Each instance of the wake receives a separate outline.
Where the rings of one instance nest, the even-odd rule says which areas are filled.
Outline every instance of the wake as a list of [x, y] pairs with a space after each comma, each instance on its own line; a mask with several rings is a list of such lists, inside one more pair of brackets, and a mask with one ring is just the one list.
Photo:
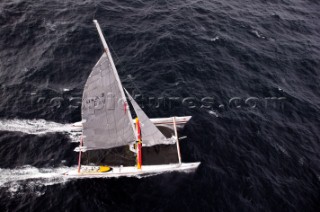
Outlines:
[[0, 189], [4, 189], [5, 193], [8, 193], [10, 197], [15, 197], [16, 195], [20, 195], [31, 194], [36, 196], [40, 196], [44, 194], [47, 186], [58, 184], [63, 184], [71, 180], [63, 176], [63, 174], [75, 168], [76, 167], [70, 167], [48, 168], [38, 168], [31, 166], [25, 166], [13, 169], [0, 169], [1, 176], [0, 179]]
[[6, 187], [6, 185], [14, 182], [16, 183], [28, 180], [42, 180], [44, 185], [50, 185], [63, 182], [66, 181], [67, 178], [64, 177], [63, 174], [74, 169], [76, 169], [76, 167], [70, 167], [48, 168], [38, 168], [31, 166], [27, 165], [19, 168], [11, 169], [0, 169], [1, 176], [0, 181], [0, 187]]
[[[108, 175], [104, 176], [89, 176], [79, 178], [78, 176], [67, 176], [64, 174], [77, 169], [77, 166], [70, 167], [62, 166], [64, 167], [50, 168], [37, 168], [32, 166], [26, 165], [27, 166], [18, 167], [14, 169], [0, 169], [0, 190], [8, 194], [10, 198], [15, 198], [16, 196], [29, 194], [37, 196], [41, 196], [45, 194], [47, 186], [58, 185], [63, 185], [71, 181], [78, 180], [90, 179], [95, 178], [111, 178]], [[153, 176], [162, 173], [155, 173], [142, 176], [133, 175], [128, 177], [132, 177], [140, 179]], [[121, 178], [120, 177], [113, 177], [115, 178]]]
[[[67, 176], [63, 174], [77, 170], [77, 167], [70, 167], [64, 166], [52, 168], [38, 168], [28, 165], [17, 167], [13, 169], [4, 169], [0, 168], [0, 189], [3, 189], [12, 196], [28, 194], [43, 195], [47, 186], [58, 184], [63, 184], [71, 180], [80, 179], [78, 176]], [[71, 142], [79, 142], [83, 127], [72, 124], [64, 124], [48, 121], [41, 119], [28, 120], [18, 119], [4, 119], [0, 121], [0, 131], [20, 132], [28, 134], [39, 135], [50, 133], [64, 133], [70, 137]], [[81, 177], [81, 179], [96, 178], [111, 178], [107, 175], [103, 176], [93, 176]], [[162, 174], [160, 173], [141, 176], [135, 175], [127, 177], [143, 178], [153, 176], [153, 175]]]
[[38, 135], [49, 133], [63, 133], [68, 134], [72, 142], [79, 142], [80, 137], [81, 133], [81, 128], [74, 127], [72, 124], [64, 124], [48, 121], [41, 119], [26, 120], [22, 119], [2, 119], [4, 120], [0, 120], [0, 131], [22, 132], [27, 134], [31, 134]]

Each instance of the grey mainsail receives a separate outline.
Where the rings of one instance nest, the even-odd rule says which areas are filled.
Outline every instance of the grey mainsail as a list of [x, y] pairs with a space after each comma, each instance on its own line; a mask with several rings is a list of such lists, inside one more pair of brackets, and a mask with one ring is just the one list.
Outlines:
[[126, 104], [126, 100], [125, 100], [122, 86], [116, 71], [110, 53], [108, 56], [105, 52], [94, 67], [86, 83], [83, 94], [82, 107], [83, 133], [83, 137], [84, 149], [88, 150], [101, 149], [106, 149], [126, 145], [135, 141], [135, 134], [133, 130], [132, 119]]
[[144, 146], [151, 146], [161, 144], [174, 144], [176, 140], [172, 137], [170, 138], [166, 138], [160, 131], [151, 121], [148, 117], [129, 93], [125, 90], [132, 105], [138, 117], [140, 122], [142, 138], [142, 142]]

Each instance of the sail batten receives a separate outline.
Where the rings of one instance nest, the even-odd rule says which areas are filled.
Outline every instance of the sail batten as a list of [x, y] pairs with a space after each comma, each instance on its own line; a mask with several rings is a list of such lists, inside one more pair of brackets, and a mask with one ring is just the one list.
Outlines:
[[160, 144], [174, 144], [176, 140], [172, 137], [170, 138], [166, 138], [161, 132], [153, 123], [140, 107], [137, 103], [128, 92], [129, 91], [125, 90], [129, 100], [131, 103], [138, 117], [141, 124], [141, 126], [142, 142], [144, 146], [152, 146]]

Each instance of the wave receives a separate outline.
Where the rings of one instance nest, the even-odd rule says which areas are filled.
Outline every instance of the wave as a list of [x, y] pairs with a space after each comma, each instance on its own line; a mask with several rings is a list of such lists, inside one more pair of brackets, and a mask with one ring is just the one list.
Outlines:
[[39, 196], [43, 194], [41, 191], [43, 187], [56, 184], [61, 184], [66, 182], [70, 179], [64, 177], [62, 174], [75, 168], [73, 167], [46, 168], [38, 168], [31, 166], [27, 165], [19, 168], [11, 169], [0, 169], [1, 174], [0, 183], [0, 187], [5, 189], [12, 195], [16, 195], [24, 193], [30, 193], [30, 191]]
[[81, 134], [81, 130], [75, 127], [71, 124], [65, 124], [48, 121], [47, 121], [43, 119], [34, 119], [30, 120], [24, 119], [2, 119], [4, 120], [0, 120], [0, 131], [22, 132], [22, 133], [38, 135], [49, 133], [64, 133], [70, 136], [71, 142], [79, 142]]

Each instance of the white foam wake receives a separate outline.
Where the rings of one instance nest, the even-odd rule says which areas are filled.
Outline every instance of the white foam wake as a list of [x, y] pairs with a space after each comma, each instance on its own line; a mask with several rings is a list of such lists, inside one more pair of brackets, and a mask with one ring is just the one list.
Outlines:
[[75, 127], [70, 124], [64, 124], [48, 121], [41, 119], [28, 120], [22, 119], [2, 119], [4, 120], [0, 120], [0, 131], [17, 131], [22, 132], [28, 134], [36, 134], [34, 135], [41, 134], [59, 132], [68, 134], [70, 137], [72, 142], [79, 142], [79, 138], [81, 133], [81, 129]]
[[6, 189], [7, 192], [12, 196], [18, 195], [20, 194], [31, 193], [38, 196], [45, 194], [46, 186], [57, 184], [62, 184], [71, 179], [69, 179], [63, 176], [63, 174], [75, 168], [76, 167], [70, 167], [48, 168], [38, 168], [30, 166], [23, 166], [23, 167], [12, 169], [0, 169], [0, 188]]
[[[107, 175], [103, 176], [81, 176], [80, 178], [77, 176], [66, 176], [65, 174], [76, 170], [78, 167], [69, 167], [47, 168], [38, 168], [31, 166], [28, 165], [12, 169], [0, 169], [0, 189], [5, 189], [8, 194], [13, 198], [18, 195], [30, 194], [38, 196], [45, 194], [47, 186], [59, 184], [64, 184], [72, 180], [82, 179], [99, 178], [111, 178]], [[161, 172], [157, 173], [151, 173], [147, 175], [141, 176], [133, 174], [127, 177], [135, 177], [140, 179], [156, 175], [162, 173]], [[117, 178], [121, 176], [115, 176]]]
[[45, 185], [49, 185], [57, 183], [57, 179], [60, 184], [60, 182], [58, 179], [64, 181], [67, 179], [62, 175], [65, 173], [73, 169], [75, 169], [75, 167], [70, 167], [48, 168], [38, 168], [31, 166], [27, 165], [22, 167], [13, 169], [1, 169], [0, 167], [0, 177], [1, 175], [0, 182], [0, 187], [2, 187], [9, 183], [23, 181], [29, 180], [44, 179], [49, 179], [45, 181], [44, 182]]

